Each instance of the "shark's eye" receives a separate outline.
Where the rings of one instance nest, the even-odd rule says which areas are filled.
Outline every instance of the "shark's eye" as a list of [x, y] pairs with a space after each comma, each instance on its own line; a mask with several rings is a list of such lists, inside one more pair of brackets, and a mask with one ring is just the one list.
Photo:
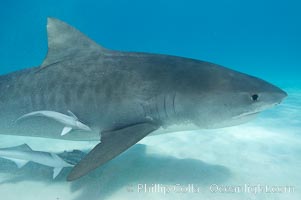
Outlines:
[[251, 95], [252, 100], [254, 101], [258, 101], [259, 97], [259, 95], [258, 94], [255, 94]]

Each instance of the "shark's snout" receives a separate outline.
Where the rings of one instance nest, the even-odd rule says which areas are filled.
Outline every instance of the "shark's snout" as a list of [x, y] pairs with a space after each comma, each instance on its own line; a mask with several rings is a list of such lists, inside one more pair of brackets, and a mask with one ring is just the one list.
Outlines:
[[274, 101], [275, 99], [275, 104], [277, 105], [281, 103], [288, 95], [285, 91], [279, 88], [278, 87], [278, 91], [274, 93], [273, 92], [273, 96], [272, 94]]
[[266, 82], [266, 84], [263, 84], [262, 87], [262, 95], [263, 99], [262, 99], [265, 103], [274, 106], [272, 105], [277, 105], [281, 103], [288, 95], [285, 91], [275, 85]]
[[281, 102], [289, 95], [284, 91], [282, 91], [281, 97], [281, 101], [279, 102]]

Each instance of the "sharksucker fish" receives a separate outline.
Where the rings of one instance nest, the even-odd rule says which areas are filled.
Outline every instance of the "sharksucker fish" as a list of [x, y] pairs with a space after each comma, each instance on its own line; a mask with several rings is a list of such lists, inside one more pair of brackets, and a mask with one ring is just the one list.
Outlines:
[[[47, 30], [48, 34], [48, 53], [41, 66], [22, 70], [0, 77], [0, 134], [19, 135], [74, 140], [101, 140], [99, 144], [75, 166], [67, 178], [71, 182], [112, 159], [148, 135], [183, 130], [226, 127], [244, 123], [252, 119], [259, 113], [280, 103], [287, 95], [284, 91], [266, 81], [209, 62], [174, 56], [147, 53], [125, 52], [110, 50], [99, 45], [71, 26], [57, 19], [48, 18]], [[61, 137], [60, 130], [65, 126], [57, 121], [44, 118], [31, 118], [19, 124], [14, 123], [16, 119], [31, 112], [35, 112], [45, 110], [65, 114], [67, 110], [72, 110], [81, 122], [91, 128], [90, 132], [77, 130]]]
[[61, 123], [65, 126], [61, 133], [62, 137], [63, 136], [67, 134], [74, 129], [86, 131], [91, 131], [90, 127], [87, 126], [79, 121], [79, 119], [70, 111], [67, 112], [71, 115], [70, 116], [62, 114], [57, 112], [49, 111], [36, 111], [24, 115], [20, 117], [17, 121], [18, 122], [31, 117], [45, 117], [51, 119], [52, 119]]
[[30, 161], [41, 164], [46, 166], [53, 167], [53, 178], [54, 180], [64, 167], [71, 167], [75, 165], [73, 165], [68, 163], [61, 158], [61, 157], [54, 153], [45, 152], [32, 150], [27, 144], [22, 144], [24, 145], [16, 146], [17, 147], [4, 148], [0, 149], [0, 157], [10, 160], [16, 163], [19, 169], [20, 168], [27, 164]]

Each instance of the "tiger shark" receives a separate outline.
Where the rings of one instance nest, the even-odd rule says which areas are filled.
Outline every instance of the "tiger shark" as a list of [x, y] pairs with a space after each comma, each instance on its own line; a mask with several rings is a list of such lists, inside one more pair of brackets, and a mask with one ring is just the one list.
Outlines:
[[[47, 30], [48, 36], [48, 54], [40, 66], [17, 71], [0, 77], [0, 134], [29, 136], [73, 140], [94, 140], [101, 141], [75, 166], [67, 177], [67, 181], [73, 181], [83, 176], [117, 156], [150, 134], [156, 134], [176, 131], [218, 128], [238, 125], [249, 121], [264, 110], [271, 108], [280, 103], [288, 95], [283, 90], [261, 79], [212, 63], [188, 58], [166, 55], [148, 53], [126, 52], [112, 50], [102, 47], [76, 29], [64, 22], [54, 18], [48, 18]], [[91, 131], [75, 130], [71, 133], [61, 136], [60, 130], [66, 125], [42, 116], [30, 118], [21, 123], [15, 123], [16, 119], [26, 114], [45, 110], [68, 115], [67, 111], [71, 110], [81, 122], [91, 128]]]

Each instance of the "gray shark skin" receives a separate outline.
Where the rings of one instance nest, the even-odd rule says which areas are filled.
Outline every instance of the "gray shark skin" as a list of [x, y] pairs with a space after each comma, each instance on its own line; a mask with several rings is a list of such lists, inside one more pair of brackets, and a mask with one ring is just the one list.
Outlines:
[[[259, 113], [280, 103], [288, 95], [283, 91], [275, 86], [260, 79], [208, 62], [174, 56], [144, 53], [124, 52], [109, 50], [97, 44], [74, 28], [63, 22], [53, 18], [49, 18], [47, 27], [48, 35], [48, 53], [41, 66], [23, 70], [0, 77], [0, 134], [19, 135], [74, 140], [100, 140], [102, 141], [73, 169], [67, 180], [74, 180], [112, 159], [149, 134], [162, 133], [183, 130], [226, 127], [244, 123], [252, 119]], [[64, 136], [60, 135], [62, 124], [43, 118], [31, 118], [19, 124], [14, 121], [23, 115], [40, 110], [47, 110], [67, 114], [67, 110], [72, 110], [79, 120], [91, 128], [92, 132], [75, 131]]]

